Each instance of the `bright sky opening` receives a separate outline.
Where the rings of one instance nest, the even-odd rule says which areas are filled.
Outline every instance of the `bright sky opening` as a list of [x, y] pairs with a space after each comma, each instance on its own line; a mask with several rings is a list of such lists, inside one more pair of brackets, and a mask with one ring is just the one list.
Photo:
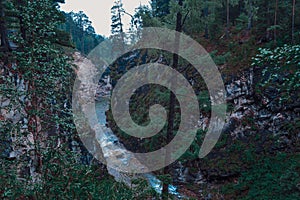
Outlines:
[[[65, 4], [61, 4], [61, 10], [68, 12], [72, 12], [70, 11], [76, 12], [83, 11], [89, 18], [91, 22], [92, 20], [92, 25], [95, 29], [96, 33], [108, 37], [111, 33], [111, 8], [114, 4], [114, 0], [65, 0]], [[149, 0], [122, 0], [123, 6], [126, 12], [131, 13], [129, 14], [134, 14], [134, 10], [141, 5], [149, 5]], [[129, 27], [129, 25], [131, 17], [125, 14], [122, 19], [126, 31]]]

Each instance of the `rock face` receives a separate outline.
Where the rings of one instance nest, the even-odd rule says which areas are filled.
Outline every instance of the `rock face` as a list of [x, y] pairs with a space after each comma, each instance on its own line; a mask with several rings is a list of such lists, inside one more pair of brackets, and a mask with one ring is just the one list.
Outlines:
[[[28, 99], [28, 84], [20, 75], [16, 74], [14, 70], [17, 69], [16, 63], [13, 63], [5, 65], [0, 62], [0, 83], [1, 87], [0, 100], [0, 158], [10, 159], [10, 160], [14, 159], [22, 161], [26, 166], [19, 167], [19, 175], [32, 176], [33, 180], [38, 177], [38, 173], [36, 169], [37, 163], [35, 160], [37, 160], [33, 153], [35, 149], [35, 141], [34, 136], [28, 129], [29, 125], [28, 114], [25, 107], [31, 102]], [[47, 123], [48, 127], [46, 131], [41, 132], [40, 141], [41, 149], [50, 147], [55, 148], [61, 147], [63, 143], [68, 142], [68, 145], [72, 151], [77, 153], [81, 156], [78, 159], [84, 164], [91, 164], [92, 158], [90, 154], [85, 149], [80, 140], [76, 139], [76, 136], [63, 132], [62, 135], [66, 133], [65, 137], [57, 137], [56, 141], [50, 144], [47, 141], [50, 137], [59, 135], [58, 134], [59, 129], [55, 123]], [[36, 121], [39, 131], [41, 131], [41, 119], [37, 116]], [[83, 57], [76, 53], [75, 57], [75, 61], [79, 62]], [[14, 91], [7, 94], [1, 91], [10, 91]], [[64, 109], [68, 106], [65, 102]], [[13, 95], [16, 90], [18, 94]]]
[[[269, 78], [268, 75], [263, 75], [262, 69], [255, 67], [243, 72], [240, 76], [232, 77], [225, 85], [227, 96], [227, 100], [228, 110], [226, 123], [221, 136], [227, 138], [225, 144], [221, 144], [221, 147], [217, 147], [208, 155], [207, 160], [215, 160], [211, 162], [221, 162], [225, 160], [229, 162], [223, 169], [219, 169], [216, 164], [200, 161], [200, 166], [196, 168], [202, 172], [206, 180], [224, 180], [238, 175], [237, 171], [227, 166], [235, 162], [231, 158], [232, 156], [239, 160], [245, 154], [235, 155], [229, 154], [225, 149], [229, 149], [235, 143], [242, 141], [241, 152], [245, 150], [249, 147], [253, 148], [256, 154], [260, 154], [265, 153], [270, 154], [274, 154], [278, 151], [291, 151], [296, 152], [300, 150], [299, 143], [300, 130], [299, 127], [299, 107], [300, 105], [299, 90], [290, 92], [290, 99], [288, 103], [281, 103], [282, 92], [277, 87], [271, 86], [266, 86], [262, 87], [259, 85]], [[205, 121], [210, 121], [208, 117], [203, 117], [199, 123], [199, 127], [206, 129], [208, 123], [202, 123]], [[280, 85], [285, 75], [278, 75], [276, 80], [272, 80], [274, 85]], [[197, 170], [193, 173], [189, 173], [189, 177], [196, 177]]]
[[[258, 93], [256, 87], [265, 77], [262, 76], [261, 69], [257, 68], [251, 68], [250, 70], [243, 72], [241, 76], [233, 78], [225, 84], [227, 95], [227, 106], [228, 104], [227, 122], [223, 130], [223, 134], [230, 134], [234, 138], [240, 138], [245, 136], [245, 134], [255, 134], [258, 132], [265, 132], [270, 134], [284, 136], [289, 134], [285, 127], [287, 125], [292, 122], [295, 122], [299, 120], [300, 100], [298, 92], [296, 91], [291, 95], [291, 99], [289, 105], [281, 104], [280, 102], [281, 94], [278, 89], [271, 86]], [[204, 130], [208, 127], [209, 118], [202, 116], [198, 126]]]
[[227, 98], [228, 104], [231, 104], [232, 109], [228, 115], [228, 122], [224, 132], [229, 133], [234, 137], [242, 137], [246, 134], [254, 134], [261, 132], [271, 133], [277, 136], [284, 136], [289, 134], [285, 126], [298, 120], [299, 120], [299, 114], [298, 110], [300, 105], [299, 95], [297, 91], [291, 94], [289, 105], [283, 104], [279, 101], [282, 95], [280, 91], [273, 86], [263, 88], [261, 92], [258, 92], [257, 86], [266, 78], [262, 73], [260, 68], [253, 68], [243, 73], [241, 77], [234, 78], [230, 83], [226, 84]]
[[[231, 77], [225, 84], [228, 109], [225, 125], [221, 136], [227, 138], [225, 142], [220, 142], [207, 157], [206, 160], [197, 160], [190, 163], [175, 163], [172, 168], [171, 172], [173, 180], [176, 184], [192, 184], [201, 185], [208, 182], [213, 181], [229, 180], [239, 175], [239, 170], [244, 167], [240, 157], [246, 156], [243, 151], [253, 147], [256, 154], [260, 154], [265, 153], [270, 154], [274, 154], [278, 151], [288, 151], [299, 152], [300, 148], [300, 140], [299, 117], [300, 104], [299, 91], [294, 91], [290, 93], [290, 100], [288, 104], [282, 104], [280, 101], [281, 93], [279, 89], [273, 86], [261, 87], [259, 84], [266, 80], [268, 75], [263, 75], [262, 69], [255, 67], [243, 72], [240, 76]], [[243, 146], [241, 146], [240, 155], [233, 155], [227, 152], [237, 141], [242, 142]], [[209, 124], [209, 116], [201, 115], [198, 124], [199, 128], [205, 130]], [[279, 75], [274, 83], [278, 85], [285, 75]], [[222, 169], [219, 167], [223, 161], [227, 162]]]
[[102, 82], [99, 82], [96, 90], [96, 94], [95, 96], [97, 101], [99, 99], [97, 98], [106, 97], [110, 97], [112, 88], [112, 86], [110, 82], [111, 82], [110, 80], [110, 76], [108, 76], [104, 78]]
[[[28, 120], [26, 117], [26, 113], [24, 109], [15, 102], [25, 102], [24, 96], [17, 97], [15, 98], [8, 96], [4, 94], [0, 94], [0, 119], [2, 123], [0, 124], [0, 128], [4, 128], [8, 124], [15, 128], [20, 126], [21, 132], [25, 132], [27, 128]], [[32, 141], [30, 135], [22, 138], [23, 144], [22, 148], [18, 145], [13, 143], [16, 141], [16, 131], [13, 131], [13, 127], [12, 129], [8, 130], [1, 134], [1, 136], [5, 136], [5, 138], [1, 138], [3, 144], [4, 144], [3, 152], [1, 153], [3, 157], [7, 158], [12, 159], [16, 158], [23, 154], [24, 150], [30, 151], [32, 148], [30, 144]], [[19, 76], [15, 75], [15, 76], [9, 72], [8, 68], [15, 69], [17, 64], [13, 63], [11, 65], [7, 66], [2, 64], [0, 74], [0, 82], [4, 81], [3, 82], [3, 88], [9, 88], [11, 87], [21, 93], [27, 89], [27, 87], [23, 80]]]
[[[17, 74], [11, 73], [17, 68], [16, 63], [12, 63], [7, 65], [1, 64], [0, 73], [0, 82], [2, 85], [2, 91], [16, 91], [21, 95], [9, 93], [10, 94], [4, 93], [0, 94], [0, 157], [7, 159], [12, 160], [16, 159], [20, 161], [24, 161], [25, 165], [18, 165], [17, 169], [19, 177], [30, 175], [32, 177], [32, 181], [35, 182], [39, 180], [39, 176], [36, 169], [37, 164], [37, 160], [33, 153], [35, 149], [34, 142], [34, 135], [28, 132], [28, 114], [25, 109], [24, 105], [28, 105], [28, 101], [25, 96], [25, 94], [28, 88], [28, 84]], [[40, 120], [37, 116], [36, 121], [38, 130], [40, 130], [41, 126]]]

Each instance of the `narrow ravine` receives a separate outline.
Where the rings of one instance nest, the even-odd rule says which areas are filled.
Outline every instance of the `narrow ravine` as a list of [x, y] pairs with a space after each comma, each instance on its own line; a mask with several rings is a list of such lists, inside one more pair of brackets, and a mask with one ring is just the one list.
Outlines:
[[[96, 106], [96, 111], [99, 123], [102, 127], [103, 130], [105, 130], [103, 135], [97, 135], [97, 139], [102, 149], [105, 158], [108, 163], [110, 162], [111, 166], [118, 165], [127, 165], [132, 164], [136, 167], [145, 167], [134, 157], [132, 152], [128, 151], [119, 141], [115, 134], [113, 133], [111, 129], [105, 126], [106, 122], [106, 117], [105, 113], [109, 107], [108, 102], [110, 101], [106, 98], [101, 98], [101, 97], [97, 99]], [[127, 174], [114, 169], [108, 167], [108, 172], [114, 177], [116, 181], [120, 182], [124, 182], [126, 185], [131, 186], [132, 179], [138, 178], [142, 178], [147, 180], [151, 186], [156, 192], [161, 193], [162, 187], [161, 181], [156, 178], [153, 174], [149, 173], [141, 174], [137, 175]], [[169, 184], [169, 193], [174, 195], [178, 198], [182, 199], [183, 197], [177, 190], [175, 186]]]
[[[95, 136], [97, 140], [102, 151], [103, 156], [107, 164], [107, 169], [110, 175], [114, 177], [116, 181], [124, 183], [130, 187], [132, 187], [132, 180], [141, 178], [147, 180], [149, 184], [156, 192], [161, 193], [162, 191], [162, 186], [161, 181], [157, 179], [154, 175], [150, 173], [140, 174], [133, 174], [121, 172], [121, 170], [115, 170], [118, 169], [122, 169], [126, 168], [138, 171], [150, 171], [148, 170], [143, 170], [146, 168], [138, 159], [134, 157], [134, 154], [126, 149], [120, 142], [117, 137], [110, 128], [106, 126], [106, 116], [105, 112], [109, 109], [109, 102], [107, 86], [99, 86], [91, 87], [90, 84], [91, 84], [89, 74], [93, 73], [96, 69], [93, 63], [88, 59], [82, 56], [78, 52], [74, 56], [75, 59], [74, 64], [78, 66], [78, 70], [77, 72], [80, 85], [77, 89], [76, 96], [82, 104], [88, 104], [88, 102], [93, 101], [89, 98], [86, 97], [91, 94], [87, 94], [87, 91], [96, 90], [97, 92], [93, 95], [96, 95], [97, 100], [95, 102], [95, 109], [97, 117], [97, 127], [98, 131], [95, 131], [96, 135]], [[184, 195], [179, 194], [176, 187], [170, 184], [169, 189], [169, 193], [175, 196], [179, 199], [183, 199]], [[85, 115], [88, 112], [84, 106], [82, 111]], [[74, 106], [76, 108], [76, 102]]]

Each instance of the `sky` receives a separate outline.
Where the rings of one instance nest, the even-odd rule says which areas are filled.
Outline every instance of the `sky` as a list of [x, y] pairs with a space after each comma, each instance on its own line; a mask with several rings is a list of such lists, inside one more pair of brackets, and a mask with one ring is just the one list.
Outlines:
[[[76, 12], [83, 11], [89, 18], [91, 22], [92, 20], [92, 25], [95, 29], [96, 33], [108, 37], [111, 33], [111, 7], [113, 6], [114, 0], [65, 0], [65, 4], [61, 4], [61, 10], [68, 12]], [[126, 12], [131, 13], [129, 14], [134, 14], [134, 9], [141, 5], [149, 5], [149, 0], [122, 0], [123, 6]], [[125, 14], [123, 17], [123, 23], [126, 31], [128, 29], [131, 18]]]

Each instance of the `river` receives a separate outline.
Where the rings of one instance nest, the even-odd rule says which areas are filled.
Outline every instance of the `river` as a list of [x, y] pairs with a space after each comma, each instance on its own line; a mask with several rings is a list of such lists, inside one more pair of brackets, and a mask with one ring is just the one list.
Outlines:
[[[109, 107], [109, 103], [107, 98], [101, 98], [101, 97], [97, 99], [95, 106], [96, 106], [96, 112], [99, 123], [103, 128], [105, 133], [101, 137], [97, 137], [103, 152], [104, 156], [108, 162], [112, 163], [112, 165], [123, 165], [121, 164], [127, 165], [134, 162], [134, 166], [143, 167], [141, 163], [133, 156], [131, 152], [130, 152], [120, 143], [118, 138], [114, 135], [110, 128], [105, 127], [106, 121], [106, 117], [105, 113]], [[117, 182], [123, 182], [130, 187], [133, 176], [108, 167], [108, 172], [114, 177]], [[143, 178], [147, 180], [151, 186], [156, 192], [161, 193], [162, 187], [161, 181], [157, 179], [154, 175], [150, 173], [145, 173], [147, 174], [142, 174], [137, 177], [139, 178]], [[176, 187], [172, 185], [169, 185], [169, 193], [173, 194], [178, 198], [183, 198], [178, 192]]]

